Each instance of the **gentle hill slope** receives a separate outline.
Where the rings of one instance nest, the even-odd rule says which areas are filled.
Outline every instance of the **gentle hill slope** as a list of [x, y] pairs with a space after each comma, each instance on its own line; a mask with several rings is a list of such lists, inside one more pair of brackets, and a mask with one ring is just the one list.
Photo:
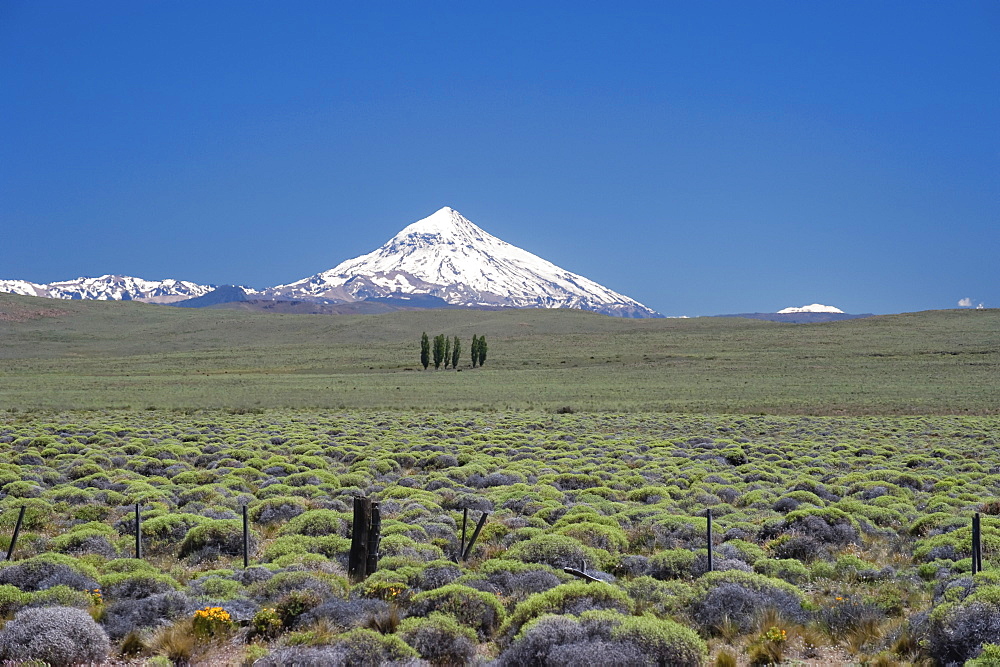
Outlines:
[[[457, 408], [693, 411], [840, 414], [1000, 413], [1000, 311], [938, 311], [796, 326], [732, 318], [627, 320], [572, 310], [465, 311], [437, 310], [347, 316], [293, 315], [202, 309], [182, 309], [126, 302], [54, 301], [1, 294], [0, 305], [0, 409], [146, 407], [156, 408], [351, 407], [435, 409]], [[464, 346], [463, 372], [418, 370], [419, 335], [424, 331], [459, 336]], [[486, 369], [468, 369], [468, 345], [473, 334], [486, 334], [490, 346]]]

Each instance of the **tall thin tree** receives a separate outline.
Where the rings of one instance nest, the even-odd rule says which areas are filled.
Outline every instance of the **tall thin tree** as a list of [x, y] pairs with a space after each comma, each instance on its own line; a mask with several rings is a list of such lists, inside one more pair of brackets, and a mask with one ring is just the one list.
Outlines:
[[472, 359], [472, 367], [476, 368], [478, 364], [478, 355], [479, 341], [478, 336], [474, 334], [471, 343], [470, 347], [470, 351]]
[[424, 332], [421, 337], [420, 350], [420, 361], [425, 371], [428, 367], [430, 362], [430, 344], [428, 336], [426, 332]]
[[487, 357], [487, 350], [488, 348], [486, 340], [485, 335], [480, 336], [479, 343], [479, 365], [481, 368], [484, 364]]
[[451, 361], [451, 339], [445, 335], [445, 344], [444, 348], [443, 361], [445, 369], [447, 369]]
[[433, 361], [435, 369], [439, 369], [443, 359], [444, 353], [444, 334], [439, 334], [434, 337], [433, 344]]
[[460, 339], [456, 335], [453, 340], [452, 348], [452, 352], [451, 365], [453, 369], [457, 369], [460, 357]]

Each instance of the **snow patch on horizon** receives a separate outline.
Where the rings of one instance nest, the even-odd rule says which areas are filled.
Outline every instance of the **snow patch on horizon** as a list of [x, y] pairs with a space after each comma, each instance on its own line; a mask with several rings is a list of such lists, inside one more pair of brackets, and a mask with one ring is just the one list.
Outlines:
[[814, 304], [798, 307], [790, 307], [777, 311], [777, 314], [812, 313], [834, 313], [841, 314], [845, 313], [841, 309], [831, 306], [814, 303]]

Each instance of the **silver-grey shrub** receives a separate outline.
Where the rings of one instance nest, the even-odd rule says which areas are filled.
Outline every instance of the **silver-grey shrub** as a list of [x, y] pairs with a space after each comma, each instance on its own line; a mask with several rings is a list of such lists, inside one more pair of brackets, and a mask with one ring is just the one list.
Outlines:
[[111, 639], [118, 640], [134, 630], [153, 627], [166, 623], [184, 614], [190, 606], [190, 599], [183, 593], [171, 590], [171, 592], [155, 594], [141, 599], [124, 599], [107, 606], [100, 622]]
[[0, 584], [11, 584], [24, 591], [38, 591], [62, 585], [78, 590], [91, 590], [97, 587], [97, 582], [68, 565], [56, 562], [52, 562], [43, 558], [34, 558], [23, 562], [0, 569]]
[[3, 659], [15, 661], [40, 660], [55, 666], [101, 662], [109, 655], [110, 644], [107, 634], [84, 610], [66, 607], [28, 608], [20, 612], [0, 630], [0, 655]]

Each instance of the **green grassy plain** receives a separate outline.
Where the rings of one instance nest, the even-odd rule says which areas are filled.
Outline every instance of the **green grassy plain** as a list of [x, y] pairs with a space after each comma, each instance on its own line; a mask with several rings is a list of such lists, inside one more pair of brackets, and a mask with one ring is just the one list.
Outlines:
[[[421, 311], [359, 316], [289, 315], [184, 309], [125, 302], [55, 301], [0, 294], [0, 410], [135, 408], [212, 409], [297, 408], [552, 410], [570, 406], [574, 411], [745, 413], [847, 415], [906, 414], [1000, 414], [1000, 310], [933, 311], [830, 323], [793, 325], [731, 318], [628, 320], [569, 310], [465, 311]], [[462, 372], [418, 370], [419, 337], [422, 331], [460, 336], [465, 350]], [[485, 369], [468, 369], [468, 345], [474, 333], [488, 336], [489, 356]]]

